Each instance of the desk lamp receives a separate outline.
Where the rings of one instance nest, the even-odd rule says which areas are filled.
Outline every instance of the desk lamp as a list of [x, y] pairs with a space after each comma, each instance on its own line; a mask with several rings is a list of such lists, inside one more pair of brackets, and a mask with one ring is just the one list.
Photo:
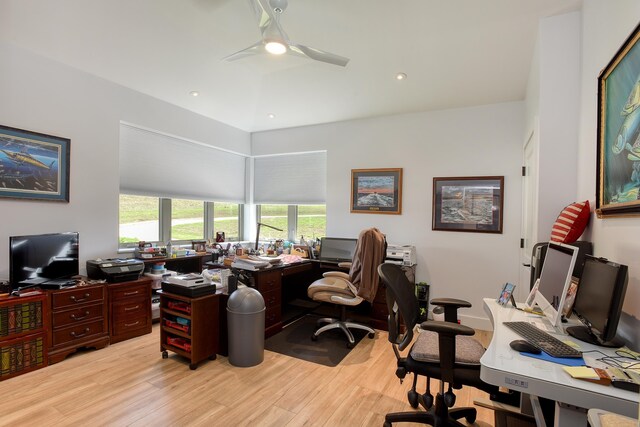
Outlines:
[[258, 222], [257, 225], [257, 232], [255, 246], [254, 248], [257, 252], [259, 242], [260, 230], [261, 226], [263, 226], [279, 231], [284, 231], [284, 230], [265, 224]]

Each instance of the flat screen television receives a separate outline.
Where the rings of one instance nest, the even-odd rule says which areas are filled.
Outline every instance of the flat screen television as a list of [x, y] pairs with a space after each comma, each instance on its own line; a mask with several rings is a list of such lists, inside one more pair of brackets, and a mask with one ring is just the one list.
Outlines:
[[569, 334], [578, 339], [596, 345], [608, 347], [620, 347], [623, 343], [615, 338], [625, 296], [628, 280], [628, 266], [611, 262], [606, 259], [587, 256], [582, 274], [577, 290], [573, 311], [584, 325], [566, 328]]
[[535, 302], [554, 327], [559, 327], [561, 322], [562, 312], [566, 295], [571, 283], [572, 275], [578, 254], [578, 250], [576, 247], [560, 243], [550, 242], [548, 246], [547, 252], [540, 276], [537, 290], [535, 293]]
[[344, 238], [322, 237], [319, 255], [319, 261], [342, 262], [348, 262], [352, 261], [355, 250], [357, 239], [349, 238]]
[[57, 280], [67, 279], [79, 274], [79, 260], [78, 256], [79, 234], [75, 232], [66, 232], [48, 234], [10, 237], [9, 258], [9, 266], [10, 282], [12, 289], [42, 285]]

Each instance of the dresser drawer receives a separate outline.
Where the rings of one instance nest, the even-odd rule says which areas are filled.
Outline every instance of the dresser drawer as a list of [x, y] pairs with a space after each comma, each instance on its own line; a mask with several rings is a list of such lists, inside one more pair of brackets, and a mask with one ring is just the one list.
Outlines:
[[147, 315], [150, 305], [149, 298], [138, 298], [130, 300], [120, 301], [112, 303], [112, 321], [115, 322]]
[[92, 286], [88, 287], [69, 290], [59, 291], [52, 294], [52, 309], [54, 310], [76, 306], [82, 304], [102, 301], [104, 298], [104, 286]]
[[142, 297], [150, 296], [150, 282], [143, 282], [143, 283], [110, 289], [110, 295], [113, 301], [115, 301], [127, 298]]
[[126, 334], [130, 332], [140, 330], [144, 330], [150, 327], [150, 320], [148, 316], [144, 315], [139, 316], [125, 319], [117, 320], [114, 318], [112, 322], [112, 331], [113, 335], [121, 335]]
[[53, 331], [53, 340], [52, 345], [55, 346], [76, 341], [80, 341], [98, 335], [103, 334], [105, 328], [104, 319], [100, 319], [94, 321], [75, 326], [61, 328]]
[[262, 293], [281, 289], [281, 273], [278, 269], [273, 271], [263, 272], [256, 273], [256, 286], [258, 290]]
[[102, 303], [87, 305], [66, 310], [59, 310], [53, 313], [52, 318], [52, 327], [57, 328], [80, 323], [93, 319], [98, 319], [102, 320], [104, 317], [104, 306]]

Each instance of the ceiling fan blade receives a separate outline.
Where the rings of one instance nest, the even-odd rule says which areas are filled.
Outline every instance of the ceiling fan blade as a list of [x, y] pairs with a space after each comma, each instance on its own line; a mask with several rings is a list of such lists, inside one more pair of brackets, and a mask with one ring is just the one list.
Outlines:
[[328, 63], [340, 66], [345, 67], [349, 61], [349, 59], [338, 55], [327, 52], [314, 48], [298, 44], [289, 43], [289, 49], [291, 53], [297, 55], [302, 56], [319, 61]]
[[232, 54], [221, 59], [228, 61], [233, 61], [244, 58], [248, 56], [265, 53], [264, 46], [264, 42], [261, 40], [250, 46], [249, 47]]

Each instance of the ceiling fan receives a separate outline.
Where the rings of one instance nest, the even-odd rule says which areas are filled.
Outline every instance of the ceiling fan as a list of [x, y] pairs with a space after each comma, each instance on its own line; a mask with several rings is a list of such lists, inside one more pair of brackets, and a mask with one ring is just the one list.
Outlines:
[[346, 66], [350, 59], [341, 56], [292, 42], [282, 28], [279, 21], [281, 15], [288, 5], [288, 0], [249, 0], [250, 3], [258, 20], [258, 24], [261, 31], [262, 39], [249, 47], [226, 57], [222, 59], [232, 61], [244, 58], [251, 55], [267, 53], [278, 55], [286, 53], [340, 66]]

